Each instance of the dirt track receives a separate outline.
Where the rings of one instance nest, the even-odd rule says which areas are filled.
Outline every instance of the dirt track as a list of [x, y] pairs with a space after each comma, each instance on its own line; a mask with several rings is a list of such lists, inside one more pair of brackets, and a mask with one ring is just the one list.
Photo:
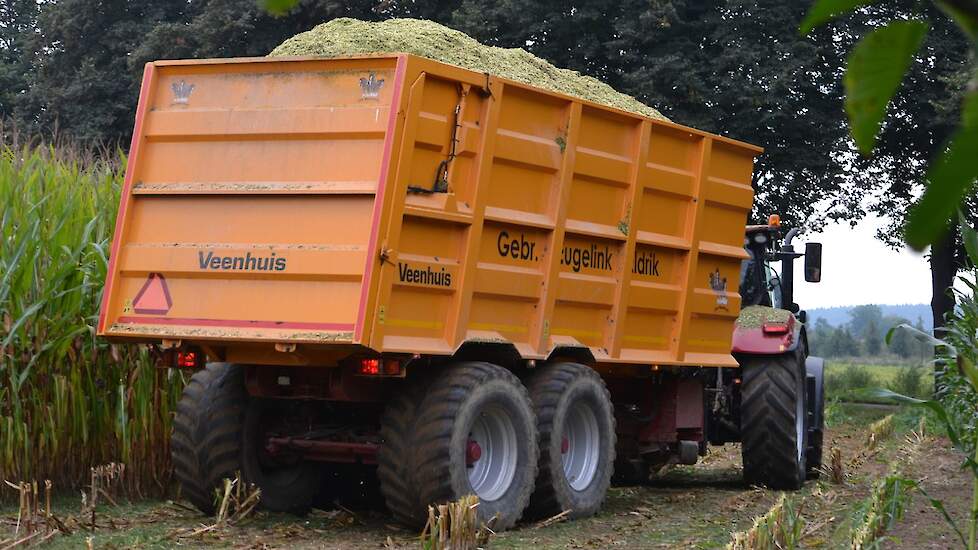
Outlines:
[[[745, 486], [740, 479], [738, 447], [715, 448], [700, 466], [678, 467], [646, 486], [613, 488], [602, 512], [593, 518], [539, 528], [529, 523], [494, 538], [492, 548], [531, 548], [535, 550], [573, 548], [722, 548], [730, 539], [732, 532], [749, 528], [754, 517], [764, 513], [774, 502], [779, 493]], [[373, 548], [383, 548], [389, 541], [396, 548], [417, 548], [415, 534], [391, 525], [379, 507], [314, 512], [304, 518], [261, 514], [246, 525], [191, 537], [189, 533], [209, 520], [171, 503], [152, 501], [103, 510], [93, 541], [95, 548]], [[826, 481], [811, 482], [794, 498], [803, 500], [802, 514], [806, 521], [804, 546], [833, 549], [847, 544], [848, 520], [874, 480], [888, 468], [903, 437], [895, 435], [852, 471], [847, 485], [834, 485]], [[913, 472], [933, 496], [947, 499], [952, 513], [962, 517], [970, 494], [970, 481], [957, 467], [961, 461], [943, 439], [928, 440]], [[915, 498], [903, 522], [890, 532], [895, 538], [883, 547], [902, 548], [953, 548], [953, 533], [922, 497]], [[884, 411], [863, 410], [829, 432], [828, 442], [840, 448], [847, 461], [858, 454], [865, 444], [865, 426]], [[81, 532], [52, 540], [51, 548], [83, 548], [90, 533]], [[56, 507], [63, 517], [76, 511], [78, 503], [71, 499]], [[5, 508], [0, 515], [9, 517], [11, 509]]]

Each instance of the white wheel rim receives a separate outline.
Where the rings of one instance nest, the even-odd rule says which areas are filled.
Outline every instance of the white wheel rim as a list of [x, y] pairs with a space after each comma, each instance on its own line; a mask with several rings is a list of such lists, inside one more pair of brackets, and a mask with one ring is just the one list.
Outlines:
[[561, 457], [564, 473], [570, 487], [576, 491], [582, 491], [590, 486], [595, 477], [600, 456], [600, 433], [596, 415], [590, 404], [579, 400], [570, 405], [565, 422], [563, 439], [561, 441]]
[[[493, 501], [502, 497], [510, 487], [514, 479], [518, 460], [518, 454], [516, 430], [513, 420], [504, 408], [498, 405], [489, 405], [475, 420], [470, 431], [463, 453], [468, 471], [468, 480], [473, 491], [482, 501]], [[478, 449], [478, 456], [473, 455], [473, 448]]]

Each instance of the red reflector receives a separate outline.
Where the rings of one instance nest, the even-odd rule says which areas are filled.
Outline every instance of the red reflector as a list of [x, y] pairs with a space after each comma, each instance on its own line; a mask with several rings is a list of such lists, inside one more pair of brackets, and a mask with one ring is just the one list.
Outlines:
[[191, 351], [181, 351], [183, 352], [178, 352], [176, 360], [177, 367], [182, 368], [198, 368], [198, 357], [197, 352]]
[[380, 374], [380, 360], [375, 358], [373, 359], [365, 359], [361, 360], [360, 370], [360, 374], [367, 375], [376, 375]]
[[400, 362], [394, 359], [387, 359], [384, 363], [384, 375], [399, 375], [401, 370]]
[[785, 334], [789, 332], [789, 327], [788, 323], [764, 323], [762, 330], [767, 334]]

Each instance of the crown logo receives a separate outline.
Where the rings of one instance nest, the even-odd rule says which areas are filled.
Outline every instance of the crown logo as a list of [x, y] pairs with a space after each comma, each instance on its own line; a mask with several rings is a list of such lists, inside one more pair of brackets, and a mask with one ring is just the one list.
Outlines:
[[173, 104], [188, 104], [190, 96], [195, 87], [195, 84], [190, 84], [183, 80], [172, 84], [171, 87], [174, 95]]
[[728, 299], [726, 294], [728, 281], [726, 277], [722, 277], [718, 268], [709, 276], [709, 283], [712, 290], [717, 294], [716, 301], [716, 310], [726, 310], [728, 305]]
[[375, 73], [370, 73], [368, 78], [360, 78], [360, 85], [362, 93], [362, 99], [375, 99], [379, 98], [380, 91], [385, 81], [384, 79], [377, 79]]

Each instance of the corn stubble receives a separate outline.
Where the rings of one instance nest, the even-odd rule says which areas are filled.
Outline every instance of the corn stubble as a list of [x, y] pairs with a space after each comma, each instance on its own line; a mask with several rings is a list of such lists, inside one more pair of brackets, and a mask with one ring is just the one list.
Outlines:
[[428, 519], [421, 536], [421, 549], [426, 550], [474, 550], [488, 547], [493, 532], [492, 528], [496, 518], [491, 518], [488, 523], [484, 524], [478, 519], [477, 509], [480, 500], [474, 495], [467, 495], [456, 501], [428, 508]]
[[97, 160], [96, 155], [69, 147], [0, 145], [0, 479], [48, 479], [61, 489], [77, 488], [90, 483], [91, 464], [126, 463], [125, 492], [133, 497], [162, 492], [169, 484], [168, 438], [171, 415], [183, 384], [182, 378], [154, 369], [145, 348], [111, 346], [95, 339], [95, 329], [125, 160], [121, 155], [114, 161]]

